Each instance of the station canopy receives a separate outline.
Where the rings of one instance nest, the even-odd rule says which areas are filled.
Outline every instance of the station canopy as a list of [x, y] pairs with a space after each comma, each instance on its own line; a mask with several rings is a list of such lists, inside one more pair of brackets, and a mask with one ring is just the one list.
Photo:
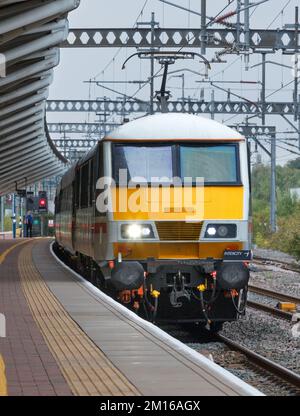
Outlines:
[[49, 87], [53, 79], [53, 69], [59, 64], [59, 46], [68, 36], [68, 13], [79, 5], [80, 0], [0, 0], [0, 195], [15, 191], [16, 187], [20, 189], [41, 179], [61, 174], [65, 170], [67, 161], [57, 150], [50, 138], [45, 121], [45, 107]]

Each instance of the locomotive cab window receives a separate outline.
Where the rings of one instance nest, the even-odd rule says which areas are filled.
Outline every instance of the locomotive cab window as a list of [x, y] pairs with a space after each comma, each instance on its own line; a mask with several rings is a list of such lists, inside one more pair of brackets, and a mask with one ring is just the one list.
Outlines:
[[160, 178], [165, 178], [163, 181], [167, 183], [167, 178], [180, 177], [182, 181], [186, 178], [192, 178], [194, 184], [197, 178], [204, 178], [205, 185], [240, 185], [239, 149], [237, 144], [186, 144], [179, 143], [168, 146], [152, 144], [147, 145], [114, 145], [113, 156], [114, 177], [117, 183], [120, 184], [119, 170], [127, 170], [127, 181], [142, 177], [146, 179], [148, 183], [155, 182], [152, 178]]
[[184, 145], [180, 145], [180, 169], [182, 178], [186, 177], [199, 178], [203, 177], [206, 184], [219, 184], [223, 183], [230, 184], [235, 184], [239, 182], [239, 176], [237, 146], [233, 144], [234, 145], [192, 145], [188, 146]]
[[116, 145], [114, 149], [114, 168], [115, 178], [118, 183], [120, 179], [119, 176], [120, 170], [127, 170], [127, 177], [128, 181], [133, 180], [136, 178], [145, 178], [149, 184], [152, 178], [173, 178], [173, 153], [172, 146], [146, 146]]

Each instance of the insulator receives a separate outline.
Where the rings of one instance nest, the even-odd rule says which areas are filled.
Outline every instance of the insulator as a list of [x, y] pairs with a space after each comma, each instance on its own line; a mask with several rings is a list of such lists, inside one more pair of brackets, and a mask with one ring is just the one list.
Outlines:
[[236, 13], [236, 11], [232, 11], [230, 12], [229, 12], [219, 17], [214, 20], [214, 23], [226, 23], [223, 21], [235, 15]]

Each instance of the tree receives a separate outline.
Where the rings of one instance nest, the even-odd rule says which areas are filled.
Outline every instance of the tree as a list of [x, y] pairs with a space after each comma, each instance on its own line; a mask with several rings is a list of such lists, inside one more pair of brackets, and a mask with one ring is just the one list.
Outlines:
[[297, 169], [300, 170], [300, 157], [297, 158], [288, 162], [286, 166], [289, 168], [293, 169]]
[[277, 196], [278, 233], [271, 233], [269, 224], [270, 204], [270, 167], [265, 165], [260, 165], [253, 168], [252, 175], [253, 218], [254, 232], [254, 241], [259, 247], [273, 248], [293, 255], [300, 259], [300, 201], [290, 196], [290, 189], [300, 187], [300, 157], [298, 159], [291, 161], [284, 166], [277, 166], [276, 170], [277, 182], [276, 192]]

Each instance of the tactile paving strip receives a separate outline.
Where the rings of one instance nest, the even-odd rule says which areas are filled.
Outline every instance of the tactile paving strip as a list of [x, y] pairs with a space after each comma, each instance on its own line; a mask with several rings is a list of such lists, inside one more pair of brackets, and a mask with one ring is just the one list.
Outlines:
[[32, 244], [23, 248], [20, 254], [18, 264], [21, 280], [22, 287], [26, 298], [32, 313], [43, 335], [50, 350], [56, 359], [59, 366], [74, 395], [86, 396], [87, 395], [108, 395], [115, 396], [126, 395], [131, 396], [141, 394], [127, 379], [107, 358], [102, 352], [87, 336], [73, 320], [51, 292], [41, 276], [33, 264], [32, 257]]
[[2, 357], [0, 354], [0, 396], [7, 396], [7, 384], [5, 374], [5, 365]]

